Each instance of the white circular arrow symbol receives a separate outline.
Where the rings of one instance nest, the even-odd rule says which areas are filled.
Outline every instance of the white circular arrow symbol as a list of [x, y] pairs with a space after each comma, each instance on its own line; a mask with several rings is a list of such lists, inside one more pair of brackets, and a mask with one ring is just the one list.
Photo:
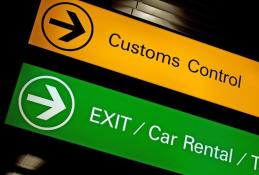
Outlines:
[[[75, 105], [73, 93], [66, 83], [59, 79], [55, 77], [51, 76], [40, 76], [34, 78], [29, 81], [23, 86], [19, 95], [18, 103], [20, 112], [25, 121], [30, 125], [38, 129], [45, 130], [54, 130], [59, 128], [65, 125], [71, 118], [73, 114]], [[68, 92], [71, 98], [71, 108], [70, 112], [64, 121], [55, 126], [48, 127], [42, 126], [40, 126], [32, 122], [26, 115], [23, 109], [22, 103], [22, 99], [25, 89], [34, 82], [42, 79], [50, 79], [58, 82], [63, 85]], [[42, 105], [50, 107], [49, 109], [35, 117], [37, 118], [46, 121], [52, 118], [60, 113], [66, 109], [66, 107], [56, 87], [46, 84], [45, 85], [52, 99], [48, 99], [41, 97], [37, 96], [34, 94], [28, 94], [26, 100]]]

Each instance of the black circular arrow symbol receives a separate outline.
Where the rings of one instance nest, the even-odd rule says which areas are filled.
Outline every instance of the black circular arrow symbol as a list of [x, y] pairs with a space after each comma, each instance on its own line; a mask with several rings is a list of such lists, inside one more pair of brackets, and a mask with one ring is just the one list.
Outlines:
[[65, 42], [68, 42], [85, 33], [85, 31], [83, 27], [76, 14], [75, 13], [68, 10], [67, 11], [67, 12], [69, 16], [72, 21], [73, 24], [71, 24], [51, 18], [49, 21], [49, 23], [63, 28], [71, 30], [69, 33], [59, 38], [59, 40], [61, 40]]

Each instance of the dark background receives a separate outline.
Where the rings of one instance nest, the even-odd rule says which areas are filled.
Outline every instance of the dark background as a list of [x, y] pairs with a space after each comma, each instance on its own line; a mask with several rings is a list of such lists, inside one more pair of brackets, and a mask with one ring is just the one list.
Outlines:
[[[1, 18], [1, 47], [0, 100], [0, 120], [1, 124], [0, 135], [1, 142], [0, 155], [0, 174], [4, 174], [8, 171], [15, 171], [23, 172], [27, 174], [60, 174], [60, 172], [66, 172], [88, 174], [87, 172], [94, 169], [98, 175], [104, 170], [108, 175], [112, 172], [116, 174], [174, 174], [159, 169], [124, 159], [66, 143], [8, 126], [3, 124], [19, 73], [22, 63], [25, 62], [61, 73], [135, 96], [167, 106], [171, 107], [225, 124], [251, 132], [258, 135], [259, 119], [253, 116], [217, 105], [167, 89], [132, 78], [101, 68], [32, 46], [28, 45], [29, 37], [38, 8], [40, 0], [27, 0], [25, 1], [6, 2], [2, 5]], [[182, 1], [174, 0], [183, 7], [198, 11], [203, 15], [208, 17], [209, 25], [213, 26], [212, 35], [202, 34], [190, 34], [189, 37], [241, 55], [257, 61], [259, 61], [258, 27], [256, 27], [258, 22], [257, 6], [255, 2], [251, 1], [242, 1], [238, 2], [230, 0], [229, 2], [205, 0], [188, 0]], [[15, 162], [18, 156], [26, 153], [30, 153], [41, 157], [48, 163], [36, 172], [32, 172], [21, 169], [15, 166]], [[91, 0], [90, 2], [111, 10], [112, 1], [95, 1]], [[93, 169], [94, 165], [99, 165], [101, 168]]]

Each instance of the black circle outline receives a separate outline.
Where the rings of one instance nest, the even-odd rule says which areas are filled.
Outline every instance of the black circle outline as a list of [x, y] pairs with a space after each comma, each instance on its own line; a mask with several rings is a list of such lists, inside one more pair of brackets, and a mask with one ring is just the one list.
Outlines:
[[[68, 51], [75, 51], [81, 49], [87, 45], [90, 41], [93, 35], [94, 28], [92, 20], [89, 14], [81, 7], [79, 5], [68, 2], [63, 2], [55, 4], [48, 8], [44, 14], [41, 22], [41, 26], [43, 33], [45, 37], [48, 41], [51, 44], [55, 47], [61, 50]], [[71, 5], [76, 7], [83, 11], [87, 16], [90, 22], [91, 26], [91, 31], [90, 36], [87, 41], [83, 45], [76, 48], [69, 49], [63, 48], [59, 46], [58, 46], [51, 41], [48, 37], [45, 31], [44, 26], [44, 21], [46, 16], [49, 11], [55, 7], [61, 5], [65, 5], [63, 4], [67, 5]]]

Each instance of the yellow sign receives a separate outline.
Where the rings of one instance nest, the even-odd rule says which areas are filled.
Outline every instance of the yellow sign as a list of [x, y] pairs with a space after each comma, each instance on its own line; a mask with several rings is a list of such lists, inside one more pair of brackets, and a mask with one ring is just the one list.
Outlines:
[[29, 43], [36, 46], [105, 68], [161, 86], [221, 105], [259, 117], [259, 63], [241, 56], [225, 51], [191, 39], [150, 25], [124, 16], [89, 4], [81, 1], [53, 0], [42, 0], [32, 32]]

